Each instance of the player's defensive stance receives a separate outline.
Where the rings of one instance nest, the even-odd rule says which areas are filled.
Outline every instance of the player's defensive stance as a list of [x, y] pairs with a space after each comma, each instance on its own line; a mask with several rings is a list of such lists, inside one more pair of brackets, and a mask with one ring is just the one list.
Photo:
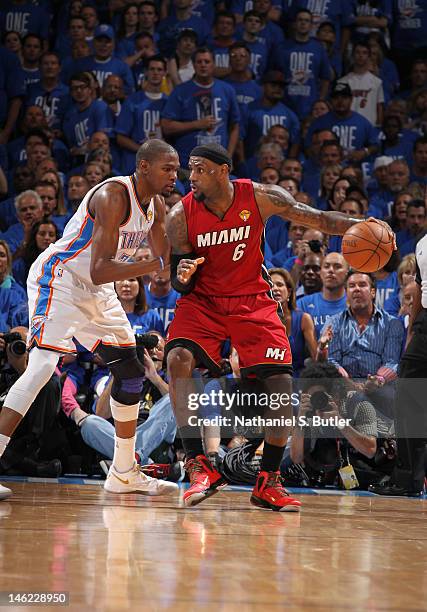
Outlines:
[[[171, 267], [172, 286], [184, 295], [178, 302], [175, 317], [170, 326], [166, 346], [171, 397], [186, 455], [186, 468], [190, 477], [190, 486], [183, 496], [186, 507], [196, 505], [225, 486], [225, 482], [205, 455], [200, 438], [189, 424], [187, 400], [180, 382], [190, 378], [196, 364], [202, 364], [213, 372], [219, 372], [220, 346], [227, 337], [238, 352], [242, 378], [256, 375], [268, 390], [291, 396], [292, 355], [285, 329], [277, 314], [277, 304], [269, 295], [270, 287], [266, 275], [262, 273], [263, 257], [262, 246], [264, 225], [272, 214], [299, 224], [314, 227], [326, 233], [342, 235], [357, 220], [336, 212], [323, 212], [297, 202], [286, 190], [274, 185], [261, 185], [245, 179], [229, 181], [231, 161], [225, 149], [216, 144], [193, 148], [189, 163], [192, 192], [175, 205], [167, 218], [167, 233], [172, 246]], [[288, 427], [265, 428], [265, 441], [261, 470], [250, 500], [257, 507], [281, 511], [299, 511], [300, 502], [290, 497], [282, 484], [278, 470], [289, 433]], [[279, 409], [263, 416], [291, 418], [291, 401], [285, 401]]]
[[[108, 179], [90, 190], [65, 228], [63, 237], [43, 252], [33, 264], [28, 277], [29, 310], [31, 318], [29, 340], [30, 355], [27, 369], [9, 391], [0, 415], [0, 457], [4, 451], [13, 432], [42, 388], [53, 374], [61, 353], [75, 353], [73, 337], [90, 350], [97, 350], [109, 367], [113, 375], [111, 410], [115, 423], [116, 433], [113, 463], [104, 486], [107, 491], [114, 493], [136, 492], [151, 495], [168, 494], [178, 489], [175, 484], [147, 477], [138, 468], [135, 461], [135, 433], [144, 369], [137, 357], [134, 334], [115, 292], [114, 282], [160, 270], [169, 265], [170, 248], [165, 231], [165, 205], [160, 194], [172, 192], [179, 163], [178, 154], [171, 146], [160, 140], [150, 140], [142, 145], [136, 154], [136, 170], [135, 175]], [[156, 258], [148, 262], [128, 262], [146, 236]]]

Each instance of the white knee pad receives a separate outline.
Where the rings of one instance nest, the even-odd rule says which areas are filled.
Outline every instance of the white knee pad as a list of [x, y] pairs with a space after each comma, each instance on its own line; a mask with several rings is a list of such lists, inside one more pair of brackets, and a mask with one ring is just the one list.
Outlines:
[[113, 417], [115, 421], [123, 422], [127, 422], [137, 420], [138, 415], [139, 411], [139, 404], [129, 405], [122, 404], [118, 402], [112, 398], [110, 398], [110, 402], [111, 412]]
[[30, 353], [28, 365], [26, 370], [11, 388], [8, 393], [4, 402], [4, 406], [13, 410], [24, 416], [42, 388], [49, 381], [55, 370], [59, 359], [59, 354], [51, 351], [41, 349], [34, 347]]

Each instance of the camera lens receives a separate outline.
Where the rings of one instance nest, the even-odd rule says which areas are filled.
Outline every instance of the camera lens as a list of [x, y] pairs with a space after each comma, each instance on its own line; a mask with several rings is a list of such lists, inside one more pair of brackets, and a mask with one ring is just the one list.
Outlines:
[[320, 253], [321, 251], [322, 243], [318, 240], [311, 240], [307, 242], [312, 252], [316, 253]]
[[310, 399], [310, 403], [314, 411], [325, 411], [327, 407], [329, 402], [329, 398], [327, 393], [323, 391], [316, 391], [311, 395]]
[[26, 344], [24, 341], [20, 340], [16, 340], [9, 344], [9, 348], [12, 354], [16, 356], [22, 356], [26, 351]]

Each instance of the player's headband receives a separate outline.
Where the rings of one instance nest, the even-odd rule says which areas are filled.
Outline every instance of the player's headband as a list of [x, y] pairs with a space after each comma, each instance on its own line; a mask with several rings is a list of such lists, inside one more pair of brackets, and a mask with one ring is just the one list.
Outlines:
[[232, 165], [232, 161], [228, 155], [221, 152], [213, 149], [208, 146], [201, 145], [194, 148], [193, 149], [190, 154], [190, 157], [202, 157], [208, 159], [213, 162], [219, 165], [226, 164], [231, 169]]

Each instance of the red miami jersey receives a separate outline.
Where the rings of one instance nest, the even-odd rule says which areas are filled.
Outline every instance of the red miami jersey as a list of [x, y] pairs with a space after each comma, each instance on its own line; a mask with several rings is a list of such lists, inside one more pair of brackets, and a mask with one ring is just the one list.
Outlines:
[[264, 226], [255, 197], [252, 180], [246, 179], [233, 180], [234, 198], [232, 204], [221, 220], [201, 202], [197, 201], [191, 192], [182, 199], [187, 222], [188, 238], [197, 257], [204, 257], [206, 261], [197, 268], [194, 292], [212, 296], [237, 296], [261, 294], [270, 290], [267, 273], [263, 265]]

